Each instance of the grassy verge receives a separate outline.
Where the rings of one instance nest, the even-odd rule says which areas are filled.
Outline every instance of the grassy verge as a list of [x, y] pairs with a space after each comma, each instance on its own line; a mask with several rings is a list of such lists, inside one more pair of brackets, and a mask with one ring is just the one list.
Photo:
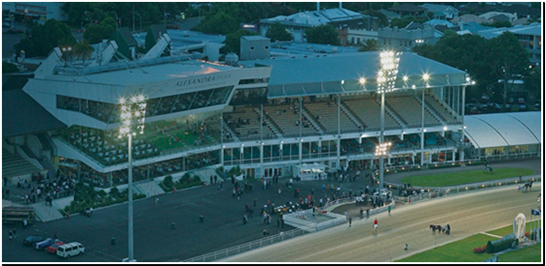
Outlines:
[[437, 187], [446, 186], [452, 186], [468, 184], [472, 183], [490, 181], [512, 177], [516, 177], [520, 175], [524, 176], [534, 174], [534, 171], [528, 169], [518, 168], [500, 168], [498, 169], [494, 169], [492, 173], [483, 170], [467, 171], [452, 173], [447, 173], [426, 175], [407, 177], [401, 180], [402, 183], [409, 183], [415, 186]]
[[477, 234], [455, 242], [451, 243], [423, 252], [419, 253], [397, 261], [398, 262], [481, 262], [491, 257], [491, 255], [486, 253], [473, 253], [471, 248], [477, 247], [481, 247], [489, 241], [497, 240], [498, 238], [483, 234]]
[[541, 262], [541, 244], [535, 244], [535, 245], [523, 248], [513, 251], [502, 254], [498, 256], [498, 262]]
[[[502, 237], [506, 235], [514, 233], [513, 232], [513, 226], [507, 226], [505, 227], [490, 231], [488, 231], [486, 232], [494, 235], [497, 235]], [[536, 228], [536, 222], [527, 222], [526, 225], [525, 229], [526, 232], [530, 231], [530, 228]]]

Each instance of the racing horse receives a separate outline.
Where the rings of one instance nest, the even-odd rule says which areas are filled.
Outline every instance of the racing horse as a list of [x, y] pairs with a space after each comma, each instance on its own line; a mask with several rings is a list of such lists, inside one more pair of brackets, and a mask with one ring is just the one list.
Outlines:
[[524, 190], [526, 191], [530, 191], [531, 190], [533, 181], [531, 181], [527, 182], [524, 186]]
[[437, 229], [439, 233], [440, 232], [441, 232], [442, 227], [439, 225], [432, 225], [432, 223], [429, 227], [432, 229], [432, 232], [434, 235]]

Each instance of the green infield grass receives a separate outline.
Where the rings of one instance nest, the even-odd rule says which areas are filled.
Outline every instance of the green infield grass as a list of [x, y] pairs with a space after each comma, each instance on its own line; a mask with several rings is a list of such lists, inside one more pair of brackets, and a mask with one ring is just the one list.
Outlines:
[[520, 175], [525, 176], [534, 174], [534, 171], [528, 169], [518, 168], [497, 168], [491, 173], [482, 169], [478, 170], [436, 174], [406, 177], [401, 180], [402, 183], [409, 183], [415, 186], [432, 187], [455, 186], [480, 182], [491, 181], [513, 177], [516, 177]]
[[504, 253], [498, 256], [498, 262], [541, 262], [541, 244], [535, 244], [535, 245], [527, 247], [522, 248]]
[[480, 247], [487, 244], [488, 241], [496, 240], [499, 238], [483, 234], [477, 234], [455, 242], [451, 243], [422, 252], [397, 261], [398, 262], [481, 262], [493, 256], [486, 253], [473, 253], [472, 249], [476, 247]]
[[[514, 233], [513, 232], [513, 226], [512, 225], [490, 231], [486, 232], [495, 235], [497, 235], [503, 237], [506, 235]], [[525, 232], [529, 232], [531, 228], [532, 229], [533, 229], [537, 227], [537, 222], [535, 221], [529, 221], [526, 223]], [[527, 215], [526, 215], [526, 217], [531, 217]]]

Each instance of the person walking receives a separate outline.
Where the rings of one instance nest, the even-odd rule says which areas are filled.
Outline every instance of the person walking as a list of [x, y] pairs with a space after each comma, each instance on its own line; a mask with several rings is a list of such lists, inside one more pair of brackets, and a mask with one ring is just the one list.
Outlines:
[[348, 219], [349, 223], [349, 227], [351, 227], [352, 221], [352, 216], [349, 216]]
[[364, 212], [362, 208], [360, 210], [360, 219], [363, 219], [363, 212]]
[[388, 214], [390, 217], [391, 213], [391, 205], [389, 205], [388, 208]]
[[11, 241], [13, 237], [13, 233], [11, 229], [9, 231], [9, 240]]
[[366, 211], [366, 219], [370, 218], [369, 217], [369, 213], [370, 209], [368, 208]]

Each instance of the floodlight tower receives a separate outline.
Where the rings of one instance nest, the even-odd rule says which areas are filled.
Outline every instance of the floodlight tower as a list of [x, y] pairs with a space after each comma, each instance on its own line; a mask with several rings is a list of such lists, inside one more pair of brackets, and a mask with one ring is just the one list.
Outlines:
[[119, 101], [121, 112], [121, 126], [119, 130], [119, 138], [128, 137], [128, 256], [127, 261], [131, 262], [136, 261], [134, 258], [133, 231], [133, 197], [132, 174], [132, 137], [137, 134], [143, 134], [146, 108], [146, 97], [141, 94], [137, 95], [134, 95], [127, 99], [122, 97]]
[[[384, 140], [385, 117], [385, 94], [393, 91], [395, 87], [395, 83], [398, 71], [398, 67], [401, 53], [392, 51], [384, 51], [380, 53], [380, 69], [377, 78], [377, 91], [381, 96], [381, 110], [380, 114], [381, 126], [379, 147], [383, 144]], [[383, 188], [384, 162], [384, 158], [382, 155], [379, 159], [379, 165], [380, 169], [379, 176], [379, 189]]]

